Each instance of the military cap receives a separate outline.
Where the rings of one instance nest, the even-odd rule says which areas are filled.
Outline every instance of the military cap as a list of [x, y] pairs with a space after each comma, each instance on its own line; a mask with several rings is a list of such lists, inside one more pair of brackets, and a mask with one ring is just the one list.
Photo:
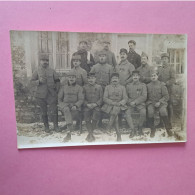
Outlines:
[[83, 43], [88, 44], [88, 42], [84, 40], [82, 40], [78, 43], [80, 44]]
[[166, 57], [170, 58], [169, 57], [169, 54], [167, 53], [162, 53], [161, 56], [161, 58]]
[[121, 48], [120, 51], [121, 54], [122, 52], [127, 54], [128, 53], [127, 49], [123, 48]]
[[72, 60], [80, 60], [81, 62], [81, 56], [79, 55], [73, 55], [72, 58]]
[[141, 73], [137, 70], [133, 70], [135, 71], [132, 71], [132, 75], [135, 74], [141, 75], [139, 74]]
[[75, 76], [76, 78], [76, 72], [74, 70], [70, 70], [67, 74], [67, 76]]
[[87, 77], [96, 77], [95, 73], [90, 73], [90, 71], [87, 75]]
[[157, 67], [155, 67], [151, 69], [150, 75], [155, 74], [157, 74], [158, 76], [159, 72]]
[[127, 43], [129, 44], [130, 43], [134, 43], [132, 44], [136, 45], [136, 42], [133, 40], [131, 40]]
[[147, 57], [148, 59], [148, 55], [144, 52], [142, 52], [141, 57]]
[[102, 55], [106, 55], [106, 51], [102, 50], [98, 52], [98, 56]]
[[115, 72], [113, 74], [112, 72], [111, 78], [114, 77], [119, 77], [119, 73]]
[[49, 55], [47, 54], [40, 54], [40, 60], [49, 60]]

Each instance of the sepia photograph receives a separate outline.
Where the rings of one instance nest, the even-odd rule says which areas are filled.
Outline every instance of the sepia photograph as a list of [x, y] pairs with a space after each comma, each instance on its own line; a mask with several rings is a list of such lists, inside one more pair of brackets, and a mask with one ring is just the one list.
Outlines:
[[168, 143], [187, 142], [187, 34], [151, 34], [119, 33], [73, 32], [29, 31], [10, 31], [11, 51], [15, 101], [15, 108], [17, 127], [17, 143], [19, 149], [26, 148], [53, 147], [69, 146], [125, 144]]

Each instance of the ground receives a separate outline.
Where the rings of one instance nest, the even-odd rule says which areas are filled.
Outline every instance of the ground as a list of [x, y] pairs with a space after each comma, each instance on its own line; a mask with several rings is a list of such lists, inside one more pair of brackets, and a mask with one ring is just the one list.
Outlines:
[[[18, 140], [18, 148], [23, 148], [46, 147], [64, 146], [79, 145], [86, 145], [109, 144], [117, 144], [119, 143], [123, 144], [152, 143], [161, 142], [159, 143], [166, 142], [180, 142], [185, 141], [185, 133], [178, 128], [173, 128], [174, 136], [170, 137], [169, 138], [164, 128], [157, 128], [156, 134], [154, 138], [150, 138], [150, 128], [143, 128], [144, 136], [136, 136], [130, 139], [129, 137], [129, 133], [127, 130], [121, 129], [122, 135], [122, 142], [116, 142], [116, 134], [114, 130], [110, 132], [106, 132], [98, 129], [94, 130], [94, 135], [96, 139], [95, 142], [90, 143], [85, 140], [88, 133], [86, 129], [85, 125], [83, 125], [83, 131], [81, 135], [79, 131], [74, 131], [72, 134], [72, 138], [71, 142], [64, 142], [64, 137], [66, 136], [67, 132], [65, 128], [65, 123], [60, 121], [59, 126], [63, 131], [58, 133], [59, 132], [52, 131], [49, 133], [44, 132], [44, 128], [42, 123], [38, 123], [24, 124], [18, 123], [17, 126], [18, 130], [17, 134]], [[53, 125], [50, 123], [50, 127], [52, 130]]]

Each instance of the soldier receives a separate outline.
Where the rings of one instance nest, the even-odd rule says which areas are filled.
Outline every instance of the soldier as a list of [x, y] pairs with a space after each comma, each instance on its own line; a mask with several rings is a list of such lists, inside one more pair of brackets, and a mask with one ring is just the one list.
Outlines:
[[140, 74], [140, 81], [146, 84], [149, 84], [147, 83], [151, 82], [151, 68], [148, 64], [148, 55], [146, 53], [142, 52], [141, 57], [141, 65], [142, 66], [138, 67], [137, 71], [138, 70]]
[[167, 108], [169, 97], [168, 91], [164, 83], [159, 81], [158, 78], [158, 73], [155, 71], [153, 71], [151, 75], [151, 81], [148, 85], [147, 83], [148, 95], [148, 99], [146, 103], [147, 104], [148, 114], [148, 120], [151, 130], [151, 132], [150, 137], [154, 137], [156, 129], [154, 123], [154, 113], [158, 108], [160, 116], [164, 123], [168, 136], [172, 136], [171, 127], [171, 125], [168, 117]]
[[[128, 105], [131, 112], [132, 114], [134, 111], [138, 111], [140, 115], [138, 126], [138, 132], [136, 132], [140, 135], [144, 134], [143, 133], [142, 131], [143, 125], [146, 119], [146, 111], [145, 102], [147, 98], [147, 88], [145, 84], [140, 82], [139, 79], [140, 79], [140, 75], [139, 71], [135, 70], [132, 74], [133, 74], [133, 82], [128, 84], [126, 87], [127, 94], [129, 99], [127, 105]], [[130, 133], [130, 137], [133, 137], [136, 133], [135, 131]]]
[[[92, 55], [89, 51], [87, 51], [88, 44], [87, 41], [82, 40], [81, 42], [80, 40], [79, 46], [79, 50], [73, 54], [73, 57], [76, 53], [76, 55], [80, 55], [81, 57], [81, 65], [80, 63], [81, 68], [82, 68], [88, 72], [86, 73], [90, 72], [91, 69], [94, 64], [95, 64], [94, 59]], [[73, 68], [73, 63], [71, 60], [71, 68]]]
[[72, 58], [73, 68], [71, 68], [75, 71], [76, 75], [76, 83], [81, 86], [82, 86], [87, 83], [87, 73], [85, 69], [84, 71], [84, 69], [80, 67], [81, 63], [81, 57], [80, 55], [76, 55], [76, 54], [72, 56]]
[[33, 73], [31, 81], [32, 85], [37, 86], [35, 94], [36, 101], [39, 106], [40, 106], [42, 114], [42, 119], [44, 124], [45, 130], [45, 132], [50, 132], [48, 120], [48, 116], [47, 111], [48, 109], [47, 107], [48, 105], [51, 111], [51, 114], [54, 126], [54, 130], [59, 131], [60, 131], [59, 127], [58, 126], [58, 117], [57, 100], [57, 96], [60, 86], [60, 82], [59, 78], [57, 74], [53, 69], [49, 67], [49, 56], [44, 54], [41, 54], [40, 59], [40, 63], [38, 69]]
[[64, 113], [65, 119], [67, 126], [68, 131], [67, 135], [64, 139], [65, 142], [71, 140], [71, 133], [73, 129], [73, 120], [77, 120], [76, 121], [80, 120], [80, 116], [81, 106], [82, 105], [84, 101], [83, 88], [80, 86], [76, 84], [76, 76], [75, 71], [71, 70], [70, 71], [68, 74], [68, 84], [63, 86], [62, 87], [58, 95], [59, 105], [60, 110]]
[[133, 40], [131, 40], [128, 42], [129, 48], [128, 58], [127, 58], [130, 63], [134, 65], [135, 69], [136, 69], [141, 66], [141, 56], [135, 52], [135, 50], [136, 42]]
[[90, 142], [95, 141], [95, 138], [93, 134], [93, 131], [96, 127], [98, 121], [100, 120], [101, 112], [100, 107], [101, 109], [103, 95], [103, 91], [101, 86], [95, 83], [96, 81], [95, 73], [89, 73], [88, 76], [88, 84], [83, 87], [84, 89], [85, 100], [84, 103], [84, 120], [86, 121], [86, 125], [89, 133], [86, 139], [86, 140]]
[[119, 64], [119, 65], [116, 66], [116, 72], [120, 73], [119, 74], [119, 76], [120, 84], [124, 86], [129, 83], [132, 82], [132, 73], [135, 69], [133, 65], [127, 60], [127, 50], [123, 48], [121, 49], [120, 50], [120, 56], [121, 60]]
[[[161, 81], [165, 83], [169, 93], [169, 97], [173, 97], [172, 96], [172, 89], [173, 85], [175, 82], [175, 72], [174, 68], [169, 65], [169, 55], [167, 53], [163, 53], [161, 56], [162, 63], [162, 67], [160, 67], [158, 71], [159, 71], [159, 81]], [[173, 111], [172, 100], [171, 98], [170, 98], [168, 102], [168, 115], [171, 121]]]
[[98, 63], [92, 67], [91, 71], [89, 72], [94, 73], [95, 73], [96, 77], [96, 83], [102, 86], [103, 90], [104, 90], [104, 89], [110, 82], [110, 78], [113, 71], [113, 70], [112, 66], [107, 63], [106, 60], [106, 52], [103, 50], [99, 52], [99, 63]]
[[126, 104], [128, 99], [125, 87], [119, 84], [119, 74], [117, 73], [113, 73], [111, 77], [111, 84], [107, 86], [106, 87], [104, 93], [103, 100], [105, 104], [103, 105], [102, 110], [104, 112], [110, 115], [110, 118], [109, 123], [107, 129], [110, 130], [115, 122], [115, 128], [117, 136], [117, 141], [121, 141], [121, 135], [119, 131], [118, 120], [118, 113], [119, 115], [121, 111], [124, 111], [126, 120], [130, 128], [133, 129], [133, 123], [130, 116], [130, 112], [128, 109]]

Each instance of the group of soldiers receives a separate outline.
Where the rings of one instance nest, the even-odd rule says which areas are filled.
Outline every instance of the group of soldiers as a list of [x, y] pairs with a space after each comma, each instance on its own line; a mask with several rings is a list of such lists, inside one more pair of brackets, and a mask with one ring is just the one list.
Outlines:
[[[82, 40], [79, 44], [79, 50], [72, 55], [71, 64], [71, 69], [67, 74], [67, 82], [63, 85], [60, 84], [60, 80], [56, 72], [49, 65], [49, 56], [43, 53], [40, 57], [40, 63], [38, 70], [34, 71], [31, 81], [33, 85], [37, 86], [35, 95], [37, 102], [41, 109], [43, 121], [46, 133], [50, 131], [48, 120], [48, 106], [49, 104], [55, 131], [59, 132], [58, 121], [58, 109], [63, 112], [67, 127], [67, 134], [63, 141], [70, 141], [72, 131], [74, 130], [73, 121], [76, 121], [76, 126], [78, 126], [80, 120], [85, 120], [88, 133], [86, 140], [90, 142], [95, 141], [93, 130], [98, 127], [102, 127], [102, 120], [104, 115], [109, 117], [109, 121], [106, 130], [110, 131], [114, 127], [117, 137], [117, 141], [121, 141], [120, 127], [122, 119], [125, 119], [130, 129], [130, 139], [137, 135], [143, 135], [143, 127], [147, 118], [148, 125], [151, 130], [150, 137], [154, 137], [156, 130], [154, 119], [154, 115], [158, 113], [165, 126], [168, 136], [172, 136], [171, 114], [171, 88], [175, 81], [175, 71], [169, 64], [169, 55], [166, 53], [161, 54], [162, 66], [156, 69], [148, 65], [148, 55], [142, 51], [141, 56], [135, 52], [136, 43], [133, 39], [128, 42], [129, 48], [129, 53], [125, 48], [120, 49], [120, 63], [117, 64], [114, 53], [109, 50], [110, 41], [103, 42], [104, 49], [98, 52], [98, 60], [96, 63], [92, 55], [87, 50], [87, 42]], [[139, 113], [139, 119], [138, 126], [136, 129], [131, 114], [135, 112]]]

